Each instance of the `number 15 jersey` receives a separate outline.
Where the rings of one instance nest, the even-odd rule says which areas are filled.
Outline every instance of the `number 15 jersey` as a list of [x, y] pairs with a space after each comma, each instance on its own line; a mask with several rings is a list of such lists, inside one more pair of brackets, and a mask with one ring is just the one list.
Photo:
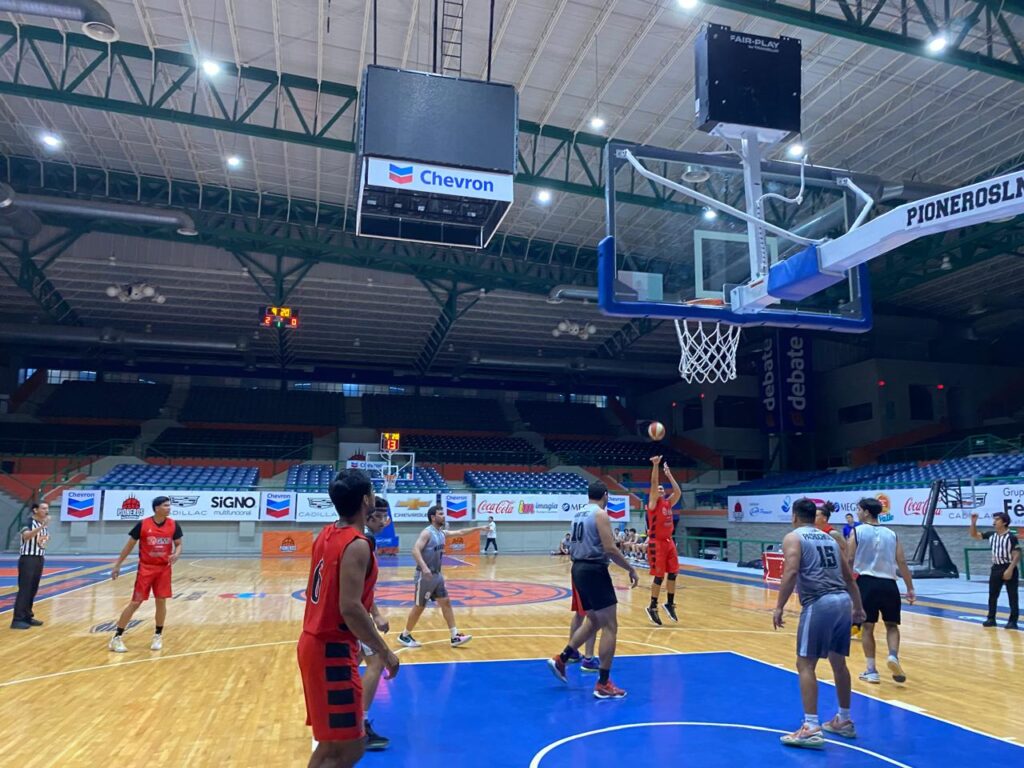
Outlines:
[[840, 561], [841, 553], [838, 545], [833, 537], [812, 526], [802, 526], [794, 531], [801, 539], [801, 558], [797, 581], [797, 588], [801, 605], [805, 606], [828, 594], [846, 592], [847, 588], [842, 572]]

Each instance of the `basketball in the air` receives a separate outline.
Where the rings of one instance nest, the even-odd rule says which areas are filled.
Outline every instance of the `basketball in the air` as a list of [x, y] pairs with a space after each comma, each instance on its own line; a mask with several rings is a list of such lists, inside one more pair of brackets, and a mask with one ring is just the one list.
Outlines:
[[665, 428], [663, 424], [657, 421], [652, 421], [648, 427], [648, 435], [651, 440], [658, 441], [662, 440], [665, 435]]

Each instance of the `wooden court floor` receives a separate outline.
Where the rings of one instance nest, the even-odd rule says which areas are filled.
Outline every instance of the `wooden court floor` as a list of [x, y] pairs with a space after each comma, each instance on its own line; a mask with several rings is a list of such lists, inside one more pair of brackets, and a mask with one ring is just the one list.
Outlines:
[[[133, 574], [61, 594], [37, 604], [36, 614], [46, 626], [20, 633], [3, 628], [0, 644], [0, 766], [288, 766], [304, 765], [310, 748], [295, 657], [308, 564], [304, 561], [243, 559], [189, 559], [176, 566], [163, 652], [149, 651], [153, 625], [152, 603], [143, 606], [135, 617], [142, 622], [126, 632], [127, 654], [112, 654], [106, 648], [113, 622], [131, 591]], [[980, 629], [978, 623], [909, 612], [904, 617], [903, 660], [910, 679], [902, 686], [885, 679], [879, 687], [854, 681], [854, 690], [990, 734], [1024, 743], [1019, 707], [1024, 685], [1024, 632]], [[453, 595], [470, 606], [455, 609], [459, 630], [475, 635], [470, 645], [452, 650], [440, 612], [429, 608], [415, 633], [425, 647], [401, 652], [403, 663], [545, 658], [562, 648], [569, 620], [568, 563], [549, 556], [468, 557], [466, 566], [446, 568]], [[645, 617], [650, 578], [642, 572], [641, 587], [630, 593], [623, 572], [612, 568], [621, 592], [619, 654], [733, 651], [792, 669], [798, 604], [791, 602], [791, 619], [784, 631], [772, 631], [770, 613], [775, 597], [754, 579], [726, 581], [694, 568], [685, 568], [679, 595], [680, 624], [656, 628]], [[381, 569], [381, 603], [399, 603], [411, 599], [411, 566]], [[771, 706], [791, 709], [794, 728], [801, 714], [795, 676]], [[407, 608], [391, 604], [392, 641], [403, 624]], [[449, 722], [466, 738], [472, 738], [472, 716]], [[850, 663], [855, 676], [863, 668], [860, 647], [855, 642]], [[822, 714], [831, 716], [834, 700], [822, 699]], [[978, 615], [978, 609], [958, 608], [960, 615]], [[617, 682], [628, 690], [630, 682], [613, 674]]]

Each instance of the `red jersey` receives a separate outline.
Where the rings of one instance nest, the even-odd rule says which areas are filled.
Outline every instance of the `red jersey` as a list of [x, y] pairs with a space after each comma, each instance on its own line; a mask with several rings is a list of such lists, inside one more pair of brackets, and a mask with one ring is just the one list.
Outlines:
[[654, 510], [647, 509], [647, 524], [649, 537], [661, 541], [672, 540], [674, 528], [670, 500], [662, 496], [657, 502]]
[[170, 556], [174, 548], [174, 539], [181, 537], [177, 533], [177, 524], [168, 517], [159, 526], [152, 517], [146, 517], [139, 523], [139, 552], [140, 564], [154, 566], [168, 566]]
[[[339, 576], [340, 561], [347, 546], [357, 539], [367, 540], [363, 533], [350, 526], [340, 528], [333, 523], [324, 527], [315, 540], [312, 552], [311, 569], [306, 591], [306, 601], [302, 631], [322, 638], [339, 639], [351, 639], [355, 636], [345, 627], [339, 604], [340, 591]], [[361, 603], [368, 612], [373, 604], [373, 594], [378, 575], [377, 560], [371, 548], [369, 565], [364, 578]]]
[[835, 530], [832, 526], [827, 523], [825, 523], [821, 528], [822, 531], [828, 534], [830, 534]]

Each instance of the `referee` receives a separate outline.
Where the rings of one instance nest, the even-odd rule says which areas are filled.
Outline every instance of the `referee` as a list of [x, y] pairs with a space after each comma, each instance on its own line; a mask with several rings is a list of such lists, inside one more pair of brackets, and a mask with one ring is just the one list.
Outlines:
[[1010, 629], [1018, 629], [1019, 610], [1019, 565], [1021, 557], [1021, 550], [1017, 537], [1009, 530], [1010, 516], [1005, 511], [993, 514], [993, 531], [978, 532], [976, 527], [978, 516], [977, 512], [971, 514], [970, 535], [974, 539], [991, 541], [992, 564], [989, 579], [988, 615], [983, 627], [992, 627], [996, 625], [997, 602], [1003, 585], [1005, 584], [1009, 600], [1010, 612], [1005, 628]]
[[36, 626], [41, 626], [43, 622], [34, 618], [32, 607], [39, 585], [43, 570], [45, 549], [49, 539], [48, 525], [49, 521], [47, 502], [32, 503], [32, 515], [28, 523], [21, 531], [20, 554], [18, 562], [18, 590], [13, 613], [11, 628], [23, 630]]

